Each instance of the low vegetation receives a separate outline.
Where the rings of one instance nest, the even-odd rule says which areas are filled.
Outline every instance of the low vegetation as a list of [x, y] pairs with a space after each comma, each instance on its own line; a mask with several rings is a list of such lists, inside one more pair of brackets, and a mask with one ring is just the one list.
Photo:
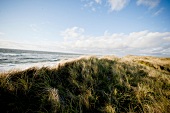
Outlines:
[[109, 56], [107, 57], [99, 58], [95, 57], [83, 58], [76, 60], [71, 61], [64, 63], [52, 68], [48, 67], [43, 67], [39, 69], [34, 67], [23, 71], [16, 71], [4, 73], [0, 73], [0, 112], [5, 113], [7, 112], [12, 113], [12, 112], [19, 113], [39, 112], [54, 113], [115, 113], [126, 112], [149, 113], [170, 113], [170, 58], [141, 57], [133, 56], [128, 56], [120, 58]]

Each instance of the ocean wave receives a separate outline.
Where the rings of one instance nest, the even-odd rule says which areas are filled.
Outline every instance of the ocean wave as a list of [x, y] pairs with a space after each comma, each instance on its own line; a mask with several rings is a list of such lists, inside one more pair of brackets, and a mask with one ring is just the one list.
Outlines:
[[80, 55], [65, 53], [64, 54], [60, 53], [43, 52], [28, 51], [22, 50], [9, 50], [11, 49], [6, 50], [0, 49], [0, 71], [1, 73], [4, 69], [6, 71], [17, 68], [21, 68], [21, 70], [24, 66], [25, 68], [27, 67], [37, 65], [41, 66], [43, 65], [48, 66], [54, 64], [55, 64], [61, 60], [64, 60], [77, 57], [80, 56]]

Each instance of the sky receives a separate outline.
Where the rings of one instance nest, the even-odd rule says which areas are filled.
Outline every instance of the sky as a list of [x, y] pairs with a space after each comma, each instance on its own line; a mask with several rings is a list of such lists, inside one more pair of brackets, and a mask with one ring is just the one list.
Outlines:
[[133, 55], [139, 55], [166, 56], [170, 57], [170, 0], [0, 0], [0, 48], [24, 49], [29, 50], [51, 51], [58, 52], [80, 53], [85, 54], [118, 55], [116, 56]]

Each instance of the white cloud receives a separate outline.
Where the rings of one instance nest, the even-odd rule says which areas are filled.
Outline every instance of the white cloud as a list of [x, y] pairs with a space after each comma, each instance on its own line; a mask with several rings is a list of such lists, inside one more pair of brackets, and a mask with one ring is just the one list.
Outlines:
[[93, 1], [87, 3], [83, 6], [86, 7], [92, 7], [94, 3]]
[[122, 9], [126, 6], [129, 1], [130, 0], [108, 0], [108, 2], [110, 6], [111, 11], [118, 11]]
[[160, 2], [160, 0], [137, 0], [137, 5], [144, 5], [150, 7], [148, 8], [153, 8], [157, 6]]
[[161, 13], [163, 13], [161, 12], [165, 9], [163, 8], [160, 9], [153, 14], [153, 16], [157, 16]]
[[46, 40], [46, 41], [39, 40], [39, 41], [28, 42], [7, 40], [1, 38], [0, 41], [0, 47], [3, 48], [11, 48], [22, 49], [43, 50], [49, 51], [68, 52], [86, 53], [101, 54], [106, 54], [125, 55], [129, 54], [142, 55], [149, 55], [166, 56], [170, 56], [170, 32], [151, 32], [146, 30], [137, 32], [132, 32], [128, 34], [118, 33], [111, 33], [106, 30], [103, 34], [104, 35], [96, 36], [90, 35], [86, 35], [83, 28], [75, 27], [71, 27], [73, 28], [68, 28], [62, 32], [61, 31], [61, 36], [66, 40], [60, 42], [50, 41]]
[[[94, 5], [95, 2], [98, 4], [101, 4], [101, 1], [100, 0], [96, 0], [94, 1], [96, 2], [90, 1], [85, 1], [86, 3], [84, 5], [82, 9], [84, 8], [88, 8], [92, 11], [95, 12], [96, 11], [96, 7]], [[84, 2], [84, 1], [83, 1], [83, 2]]]
[[[119, 11], [123, 9], [129, 2], [131, 0], [106, 0], [105, 3], [107, 3], [109, 7], [110, 11]], [[98, 6], [96, 7], [96, 4], [99, 4], [101, 5], [102, 4], [102, 0], [96, 0], [92, 1], [88, 0], [84, 0], [81, 2], [85, 2], [84, 6], [85, 8], [89, 8], [93, 11], [96, 11], [97, 8], [98, 10], [100, 6]], [[95, 4], [93, 3], [97, 3]]]
[[83, 28], [75, 27], [71, 27], [73, 28], [69, 28], [64, 31], [61, 32], [61, 36], [63, 36], [65, 40], [67, 40], [71, 38], [75, 38], [79, 37], [83, 34], [84, 30]]
[[[89, 8], [93, 11], [97, 11], [95, 10], [99, 7], [96, 7], [96, 4], [101, 4], [99, 5], [103, 4], [102, 5], [106, 3], [108, 4], [109, 8], [109, 9], [111, 12], [114, 11], [119, 11], [126, 7], [127, 5], [131, 0], [104, 0], [106, 1], [98, 0], [91, 1], [89, 0], [82, 0], [80, 1], [85, 2], [84, 6], [85, 8]], [[139, 7], [139, 5], [143, 5], [149, 7], [151, 9], [157, 6], [158, 4], [159, 6], [160, 0], [136, 0], [136, 3]], [[156, 13], [155, 11], [155, 15], [157, 15], [162, 12], [163, 9], [160, 10], [160, 11]], [[103, 2], [105, 3], [102, 3]]]
[[[160, 54], [158, 55], [166, 54], [170, 56], [170, 52], [168, 52], [166, 51], [169, 47], [170, 49], [170, 32], [162, 32], [164, 33], [158, 32], [150, 32], [146, 30], [147, 31], [134, 32], [127, 34], [122, 34], [116, 33], [112, 34], [107, 32], [106, 30], [102, 36], [87, 36], [80, 33], [79, 35], [76, 35], [76, 38], [64, 42], [64, 46], [69, 49], [73, 51], [80, 52], [85, 52], [90, 53], [88, 52], [95, 53], [103, 53], [107, 54], [111, 53], [124, 54]], [[73, 28], [70, 28], [70, 30], [74, 28], [75, 30], [74, 26]], [[165, 54], [164, 50], [165, 51], [167, 52]], [[66, 32], [68, 30], [67, 28]]]
[[96, 3], [101, 4], [102, 2], [102, 0], [95, 0]]

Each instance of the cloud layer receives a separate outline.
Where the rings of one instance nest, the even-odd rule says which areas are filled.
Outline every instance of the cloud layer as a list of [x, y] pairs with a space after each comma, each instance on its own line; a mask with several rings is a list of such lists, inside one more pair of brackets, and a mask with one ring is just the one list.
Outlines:
[[[98, 4], [102, 5], [101, 4], [105, 6], [104, 4], [108, 4], [110, 12], [111, 11], [119, 11], [126, 7], [128, 3], [132, 1], [133, 0], [105, 0], [107, 1], [101, 0], [93, 0], [95, 1], [87, 0], [82, 0], [82, 1], [87, 3], [83, 6], [85, 7], [89, 7], [92, 11], [96, 11], [96, 6], [95, 8], [94, 3]], [[151, 9], [157, 6], [158, 6], [158, 5], [160, 2], [160, 0], [136, 0], [137, 7], [138, 6], [142, 5], [150, 8], [151, 8]]]
[[[78, 32], [83, 30], [84, 33], [84, 29], [82, 28], [75, 27], [67, 29], [64, 31], [63, 31], [61, 35], [68, 39], [68, 36], [72, 36], [69, 39], [62, 44], [67, 48], [68, 48], [77, 52], [96, 53], [102, 53], [107, 54], [107, 53], [126, 54], [137, 54], [164, 55], [169, 55], [170, 57], [170, 52], [168, 52], [170, 49], [170, 32], [162, 32], [164, 33], [158, 32], [150, 32], [146, 30], [147, 31], [134, 32], [127, 34], [111, 34], [106, 32], [101, 36], [87, 36], [80, 32]], [[72, 32], [73, 32], [73, 34], [69, 34]]]
[[100, 0], [95, 0], [96, 3], [101, 4], [103, 2]]
[[67, 40], [71, 38], [78, 38], [79, 36], [79, 39], [84, 31], [84, 29], [83, 28], [73, 27], [72, 28], [68, 28], [64, 31], [61, 32], [61, 36], [63, 36], [65, 40]]
[[133, 32], [128, 34], [118, 33], [114, 33], [112, 34], [106, 31], [100, 36], [87, 35], [85, 34], [85, 30], [82, 28], [77, 27], [74, 27], [70, 28], [65, 29], [67, 30], [62, 31], [60, 35], [63, 39], [64, 40], [59, 42], [43, 41], [37, 41], [29, 43], [17, 42], [4, 40], [0, 39], [0, 47], [11, 48], [22, 49], [43, 50], [49, 51], [64, 52], [86, 53], [89, 54], [114, 54], [120, 56], [131, 54], [138, 55], [149, 55], [162, 56], [166, 56], [170, 57], [170, 32], [152, 32], [145, 30], [146, 31]]
[[149, 8], [154, 8], [155, 7], [159, 4], [160, 0], [137, 0], [137, 5], [143, 5], [151, 7]]
[[110, 6], [111, 11], [118, 11], [124, 8], [130, 0], [108, 0], [108, 2]]

